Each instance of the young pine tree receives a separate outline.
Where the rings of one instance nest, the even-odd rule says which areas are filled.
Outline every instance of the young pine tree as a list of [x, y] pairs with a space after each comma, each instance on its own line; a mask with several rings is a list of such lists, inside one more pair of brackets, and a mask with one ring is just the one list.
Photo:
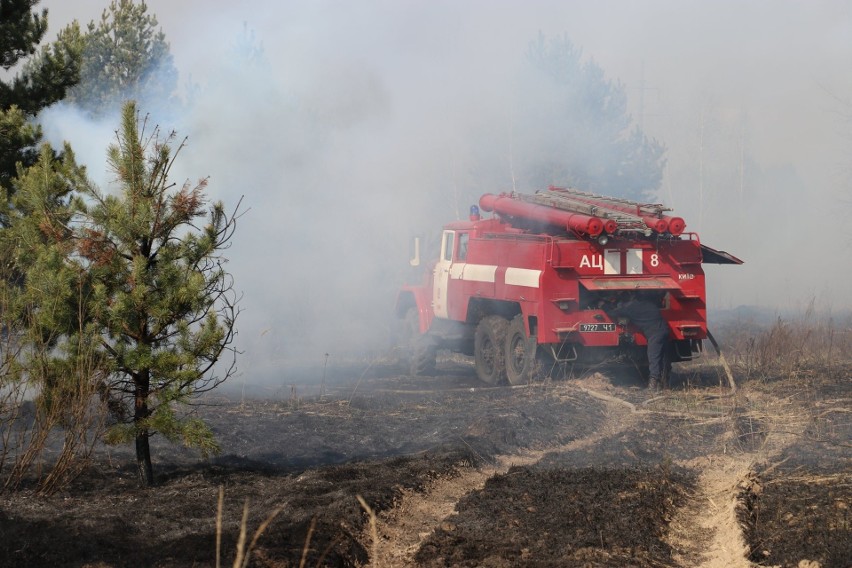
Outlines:
[[108, 149], [108, 161], [115, 174], [120, 192], [108, 196], [92, 188], [78, 239], [79, 252], [87, 264], [92, 288], [89, 316], [100, 331], [110, 373], [105, 385], [116, 424], [106, 438], [115, 443], [135, 440], [137, 462], [142, 485], [154, 484], [149, 439], [156, 433], [207, 453], [219, 450], [211, 432], [201, 420], [193, 417], [185, 405], [196, 395], [214, 387], [229, 376], [234, 368], [233, 358], [220, 375], [215, 366], [224, 353], [237, 354], [232, 345], [238, 308], [231, 277], [225, 270], [223, 252], [234, 232], [236, 215], [227, 216], [221, 203], [215, 203], [207, 210], [204, 195], [206, 180], [177, 187], [168, 178], [178, 152], [171, 149], [174, 133], [163, 140], [157, 128], [148, 134], [133, 102], [125, 103], [117, 143]]
[[[100, 407], [91, 403], [101, 372], [96, 337], [87, 330], [84, 307], [88, 286], [86, 273], [75, 259], [72, 221], [77, 204], [73, 192], [87, 184], [84, 169], [76, 165], [71, 149], [66, 144], [60, 160], [48, 144], [41, 146], [37, 162], [28, 169], [19, 164], [13, 191], [0, 196], [0, 207], [4, 212], [5, 226], [0, 232], [0, 431], [3, 437], [0, 455], [0, 486], [13, 490], [25, 477], [35, 474], [40, 492], [55, 491], [79, 473], [86, 462], [94, 440], [101, 432]], [[48, 451], [50, 435], [59, 430], [63, 433], [63, 444], [59, 453]], [[21, 419], [29, 399], [33, 404], [32, 419]]]

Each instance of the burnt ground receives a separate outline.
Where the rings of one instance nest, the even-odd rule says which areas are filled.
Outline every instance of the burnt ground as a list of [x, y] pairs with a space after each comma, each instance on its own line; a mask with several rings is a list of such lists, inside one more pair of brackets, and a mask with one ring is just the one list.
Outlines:
[[[744, 382], [734, 397], [722, 385], [714, 366], [677, 367], [672, 389], [657, 397], [645, 393], [635, 376], [600, 369], [520, 388], [483, 388], [467, 361], [442, 360], [435, 378], [409, 378], [392, 362], [367, 362], [303, 370], [300, 383], [221, 391], [196, 409], [213, 426], [224, 452], [204, 461], [191, 452], [156, 441], [153, 448], [158, 487], [138, 489], [130, 447], [98, 447], [91, 465], [66, 491], [40, 498], [27, 488], [0, 500], [0, 566], [215, 566], [218, 535], [222, 565], [234, 564], [244, 507], [249, 540], [268, 521], [251, 550], [251, 566], [797, 566], [802, 561], [816, 561], [822, 567], [851, 565], [852, 539], [850, 528], [850, 368], [838, 368], [804, 377]], [[221, 531], [215, 527], [220, 487], [224, 494]]]
[[839, 381], [825, 381], [822, 375], [806, 372], [796, 384], [770, 382], [760, 386], [764, 390], [770, 390], [776, 395], [802, 399], [810, 410], [803, 421], [801, 435], [781, 451], [773, 462], [758, 469], [743, 487], [741, 516], [751, 548], [750, 559], [760, 564], [773, 565], [796, 565], [791, 562], [798, 557], [817, 561], [823, 566], [852, 566], [852, 424], [852, 402], [848, 371], [845, 375], [837, 374]]

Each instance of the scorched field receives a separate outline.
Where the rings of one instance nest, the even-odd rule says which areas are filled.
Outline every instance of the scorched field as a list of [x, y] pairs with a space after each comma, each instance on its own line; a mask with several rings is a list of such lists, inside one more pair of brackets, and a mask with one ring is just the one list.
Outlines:
[[207, 461], [169, 444], [156, 443], [153, 448], [158, 487], [139, 489], [130, 447], [97, 447], [90, 466], [69, 488], [46, 498], [25, 489], [3, 497], [0, 513], [0, 565], [97, 567], [152, 566], [283, 566], [613, 566], [739, 566], [846, 567], [852, 565], [852, 471], [850, 467], [852, 364], [842, 350], [794, 353], [768, 331], [745, 344], [734, 334], [727, 354], [739, 386], [733, 393], [715, 356], [676, 368], [670, 390], [649, 395], [633, 371], [615, 368], [567, 369], [569, 376], [520, 387], [487, 388], [478, 383], [470, 361], [441, 358], [435, 377], [410, 377], [392, 357], [290, 368], [279, 384], [219, 392], [202, 400], [196, 411], [214, 427], [224, 453]]

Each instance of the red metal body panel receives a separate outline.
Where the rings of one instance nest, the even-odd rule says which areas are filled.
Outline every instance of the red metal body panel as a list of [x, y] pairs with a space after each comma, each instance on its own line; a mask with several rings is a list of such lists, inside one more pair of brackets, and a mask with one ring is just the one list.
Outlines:
[[425, 333], [431, 328], [434, 315], [431, 305], [432, 282], [430, 277], [418, 285], [403, 285], [398, 296], [397, 303], [399, 316], [405, 316], [404, 310], [400, 309], [403, 303], [401, 297], [411, 296], [410, 304], [418, 311], [419, 317], [419, 333]]
[[447, 294], [449, 319], [463, 322], [467, 319], [471, 299], [489, 299], [518, 303], [524, 316], [534, 316], [538, 321], [537, 338], [539, 343], [560, 343], [568, 339], [583, 345], [618, 345], [618, 332], [586, 334], [578, 329], [581, 323], [611, 322], [603, 311], [584, 309], [580, 306], [581, 289], [594, 292], [615, 292], [625, 290], [647, 289], [667, 291], [669, 299], [663, 312], [672, 327], [673, 338], [683, 339], [683, 326], [690, 326], [697, 331], [690, 338], [701, 339], [706, 337], [704, 294], [704, 279], [698, 240], [649, 242], [616, 241], [606, 246], [583, 240], [479, 231], [475, 223], [456, 223], [456, 230], [469, 233], [469, 242], [465, 260], [454, 264], [450, 271]]

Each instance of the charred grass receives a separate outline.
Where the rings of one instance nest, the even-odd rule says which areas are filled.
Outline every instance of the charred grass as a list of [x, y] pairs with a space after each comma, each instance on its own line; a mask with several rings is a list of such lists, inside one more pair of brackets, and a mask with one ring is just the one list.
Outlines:
[[801, 317], [786, 319], [778, 318], [759, 332], [751, 334], [735, 333], [729, 337], [729, 347], [740, 373], [748, 383], [754, 402], [752, 415], [761, 415], [766, 431], [776, 436], [787, 436], [791, 441], [768, 460], [758, 466], [741, 486], [739, 515], [750, 550], [749, 559], [761, 565], [784, 566], [813, 566], [846, 568], [852, 564], [852, 467], [852, 328], [849, 317], [817, 317], [811, 305]]
[[[749, 327], [741, 322], [719, 335], [741, 388], [733, 395], [713, 359], [678, 367], [670, 392], [650, 397], [635, 378], [590, 374], [513, 389], [481, 388], [468, 363], [444, 359], [435, 378], [409, 378], [389, 361], [327, 370], [321, 362], [322, 388], [318, 393], [284, 380], [270, 391], [207, 399], [197, 411], [210, 423], [224, 447], [224, 455], [204, 462], [174, 446], [154, 444], [159, 487], [145, 490], [137, 488], [130, 448], [95, 447], [89, 469], [53, 496], [38, 496], [37, 479], [4, 496], [0, 506], [0, 564], [7, 566], [213, 566], [244, 558], [249, 566], [365, 566], [373, 559], [370, 523], [399, 504], [402, 495], [414, 492], [428, 496], [431, 485], [493, 463], [498, 456], [547, 451], [535, 464], [512, 467], [458, 501], [455, 514], [440, 521], [423, 539], [414, 559], [420, 566], [670, 566], [699, 563], [700, 555], [674, 550], [666, 536], [674, 514], [695, 496], [698, 471], [717, 456], [744, 456], [757, 464], [739, 488], [739, 515], [752, 563], [796, 567], [801, 560], [817, 560], [823, 568], [848, 565], [850, 550], [850, 377], [852, 354], [849, 327], [810, 316], [806, 320]], [[216, 524], [220, 487], [223, 492], [220, 528]], [[240, 550], [240, 532], [247, 534]]]
[[821, 567], [849, 567], [852, 557], [852, 444], [852, 389], [850, 385], [852, 366], [836, 366], [832, 367], [833, 379], [826, 373], [800, 371], [792, 380], [778, 380], [771, 382], [785, 397], [798, 399], [803, 407], [809, 410], [792, 423], [777, 426], [788, 430], [796, 426], [797, 438], [768, 463], [763, 464], [742, 487], [740, 515], [750, 547], [750, 559], [756, 563], [781, 566], [799, 566], [802, 561], [816, 562]]
[[673, 552], [662, 538], [674, 510], [680, 505], [693, 480], [690, 474], [665, 467], [617, 468], [559, 468], [534, 466], [512, 468], [505, 474], [490, 478], [484, 488], [464, 498], [458, 505], [458, 515], [443, 522], [420, 548], [416, 558], [420, 566], [666, 566]]

